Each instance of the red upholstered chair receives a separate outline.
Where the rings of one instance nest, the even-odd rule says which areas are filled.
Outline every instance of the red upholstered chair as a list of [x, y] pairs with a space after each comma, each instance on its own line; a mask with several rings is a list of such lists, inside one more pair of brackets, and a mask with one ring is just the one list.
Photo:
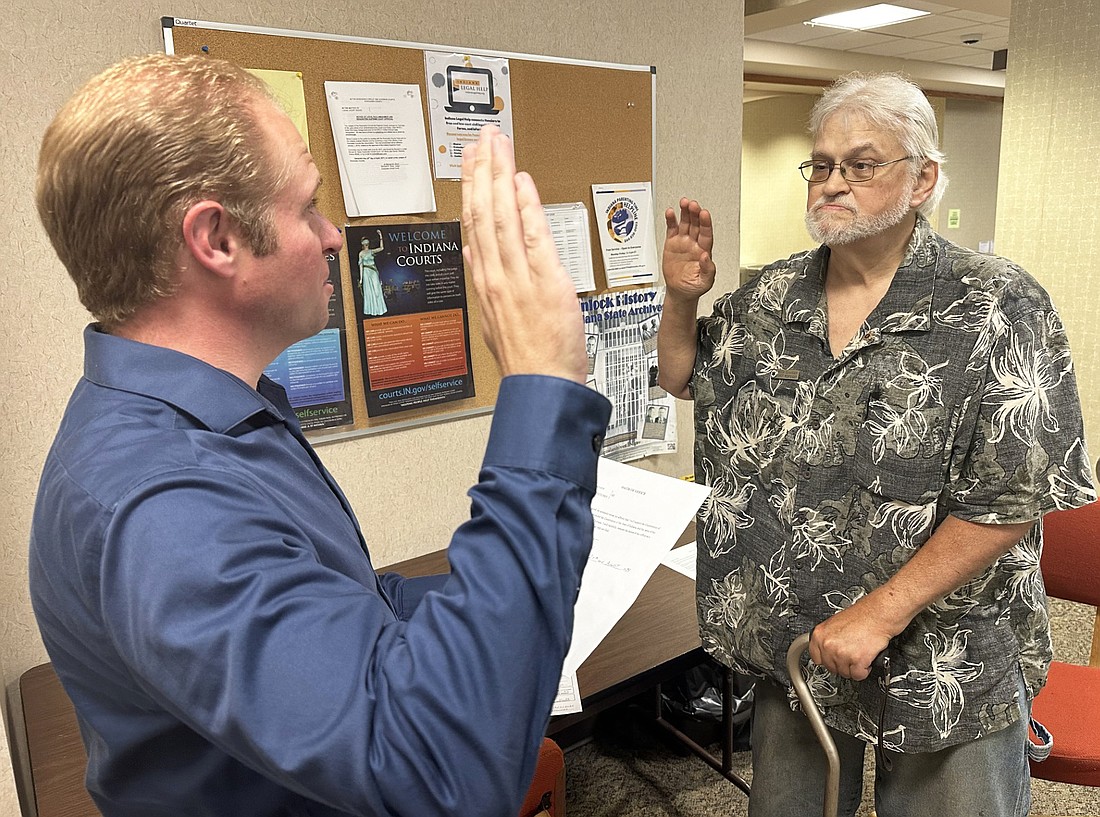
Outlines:
[[[1090, 662], [1088, 666], [1069, 664], [1055, 660], [1052, 664], [1047, 684], [1034, 701], [1033, 717], [1048, 728], [1054, 737], [1053, 749], [1048, 760], [1030, 765], [1033, 777], [1054, 781], [1100, 788], [1100, 615], [1094, 621]], [[1044, 544], [1041, 568], [1048, 596], [1100, 607], [1100, 502], [1077, 509], [1053, 512], [1043, 518]]]
[[555, 741], [549, 738], [543, 738], [533, 779], [519, 813], [518, 817], [566, 817], [565, 775], [564, 753]]

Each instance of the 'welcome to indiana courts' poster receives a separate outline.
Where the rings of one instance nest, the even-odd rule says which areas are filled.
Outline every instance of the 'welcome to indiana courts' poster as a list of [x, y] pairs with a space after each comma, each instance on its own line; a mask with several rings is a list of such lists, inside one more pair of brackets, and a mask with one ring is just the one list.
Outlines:
[[470, 351], [468, 308], [461, 251], [461, 229], [458, 221], [452, 222], [351, 226], [346, 229], [368, 415], [373, 417], [473, 397], [475, 393]]

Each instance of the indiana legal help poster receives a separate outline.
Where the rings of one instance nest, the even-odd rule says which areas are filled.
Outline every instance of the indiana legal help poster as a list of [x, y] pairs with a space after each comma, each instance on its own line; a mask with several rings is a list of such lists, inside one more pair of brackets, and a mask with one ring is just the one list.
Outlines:
[[346, 231], [359, 335], [367, 415], [374, 417], [472, 397], [475, 393], [470, 352], [468, 308], [463, 271], [459, 222], [349, 226]]

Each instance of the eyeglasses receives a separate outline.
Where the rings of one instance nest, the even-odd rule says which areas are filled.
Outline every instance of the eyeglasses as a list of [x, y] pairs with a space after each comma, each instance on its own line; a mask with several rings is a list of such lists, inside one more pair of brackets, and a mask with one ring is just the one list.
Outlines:
[[850, 182], [866, 182], [873, 178], [876, 168], [891, 165], [914, 157], [905, 156], [895, 160], [877, 163], [864, 159], [847, 159], [837, 163], [821, 160], [812, 160], [801, 163], [798, 167], [804, 179], [812, 183], [822, 183], [829, 179], [834, 169], [839, 167], [842, 178]]

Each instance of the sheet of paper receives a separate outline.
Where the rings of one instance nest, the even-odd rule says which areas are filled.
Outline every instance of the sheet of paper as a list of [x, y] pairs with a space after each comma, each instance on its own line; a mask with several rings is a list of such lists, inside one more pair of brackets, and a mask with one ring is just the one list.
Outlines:
[[601, 457], [598, 467], [598, 489], [592, 504], [594, 523], [594, 543], [585, 569], [575, 610], [573, 640], [565, 660], [564, 673], [574, 673], [634, 602], [664, 555], [670, 550], [709, 493], [709, 487], [651, 472]]
[[553, 704], [551, 714], [556, 715], [570, 714], [582, 711], [581, 698], [576, 672], [561, 675], [558, 692]]
[[267, 69], [245, 69], [264, 81], [294, 124], [308, 147], [309, 143], [305, 98], [302, 73], [298, 71], [287, 71]]
[[324, 85], [346, 211], [349, 217], [430, 212], [436, 210], [424, 125], [420, 86], [407, 84], [326, 81]]
[[661, 563], [690, 578], [694, 581], [696, 577], [696, 570], [697, 548], [696, 542], [691, 542], [668, 552], [661, 561]]
[[592, 185], [594, 210], [608, 287], [614, 287], [655, 283], [657, 279], [657, 257], [653, 226], [653, 214], [651, 182]]
[[506, 136], [513, 137], [509, 59], [448, 52], [424, 51], [425, 69], [435, 174], [437, 179], [460, 179], [463, 146], [476, 141], [484, 124], [495, 124]]
[[595, 290], [594, 271], [592, 257], [588, 210], [582, 202], [572, 203], [543, 205], [558, 254], [578, 293]]

